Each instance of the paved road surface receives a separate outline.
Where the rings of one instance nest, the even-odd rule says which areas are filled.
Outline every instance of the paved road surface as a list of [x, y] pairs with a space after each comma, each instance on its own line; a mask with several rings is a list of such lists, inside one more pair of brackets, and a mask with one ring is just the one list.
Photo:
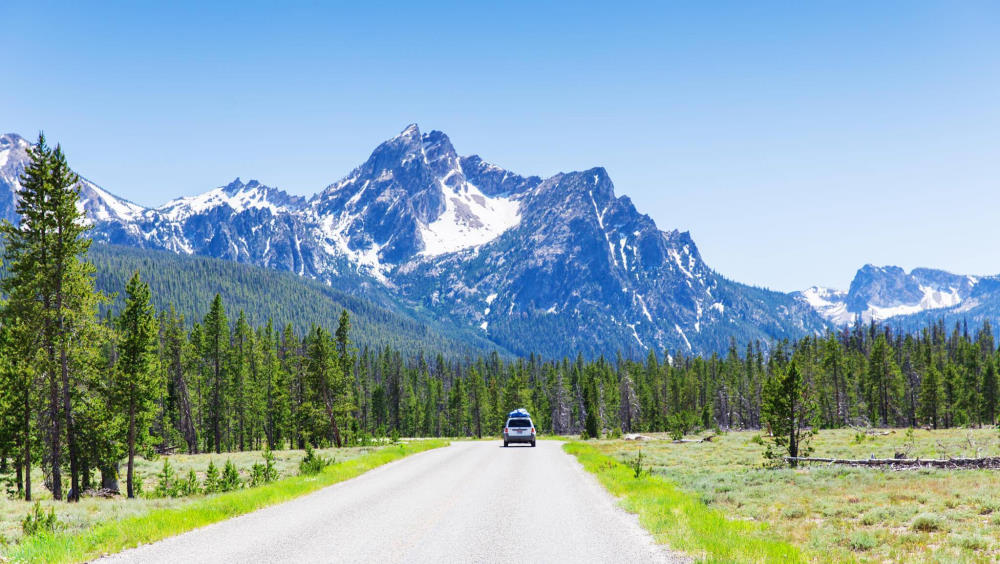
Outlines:
[[536, 448], [514, 446], [504, 449], [499, 442], [458, 442], [451, 446], [414, 455], [304, 497], [106, 558], [105, 562], [180, 563], [203, 562], [343, 562], [410, 563], [497, 562], [507, 564], [572, 562], [683, 562], [655, 544], [634, 517], [621, 510], [595, 480], [554, 441], [539, 441]]

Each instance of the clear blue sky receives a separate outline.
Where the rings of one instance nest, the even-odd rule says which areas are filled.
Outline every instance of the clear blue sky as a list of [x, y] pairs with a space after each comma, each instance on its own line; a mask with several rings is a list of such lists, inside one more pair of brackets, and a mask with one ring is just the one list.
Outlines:
[[708, 2], [692, 1], [641, 3], [616, 2], [384, 3], [224, 3], [76, 2], [8, 2], [0, 10], [5, 47], [0, 76], [0, 129], [34, 137], [40, 129], [64, 146], [75, 169], [113, 192], [148, 206], [210, 189], [240, 175], [300, 194], [313, 194], [364, 160], [375, 145], [413, 122], [448, 133], [458, 149], [522, 173], [543, 175], [601, 165], [609, 170], [619, 194], [626, 194], [663, 229], [690, 230], [709, 266], [736, 280], [788, 291], [816, 284], [846, 288], [856, 268], [865, 263], [939, 267], [962, 273], [999, 273], [1000, 264], [1000, 2]]

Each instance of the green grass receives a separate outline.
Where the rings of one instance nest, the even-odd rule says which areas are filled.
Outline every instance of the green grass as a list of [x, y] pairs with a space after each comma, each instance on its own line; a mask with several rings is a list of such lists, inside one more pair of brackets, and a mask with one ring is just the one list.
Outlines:
[[769, 536], [765, 526], [750, 521], [730, 520], [720, 511], [708, 507], [696, 496], [680, 490], [662, 477], [646, 474], [636, 479], [634, 470], [614, 457], [601, 453], [594, 445], [576, 442], [564, 445], [565, 450], [576, 457], [620, 502], [625, 509], [638, 515], [640, 523], [651, 532], [657, 541], [706, 562], [774, 562], [793, 563], [806, 561], [798, 549], [786, 543]]
[[[46, 512], [50, 507], [55, 509], [63, 531], [72, 533], [87, 530], [101, 522], [137, 516], [155, 510], [176, 507], [190, 503], [194, 498], [175, 498], [155, 499], [143, 496], [130, 500], [119, 497], [106, 499], [84, 496], [79, 503], [53, 502], [51, 494], [43, 485], [43, 472], [36, 464], [32, 473], [34, 500], [40, 500]], [[178, 477], [186, 477], [190, 469], [194, 470], [199, 481], [203, 481], [210, 460], [221, 470], [227, 460], [231, 460], [238, 469], [242, 480], [248, 481], [250, 466], [263, 460], [261, 451], [228, 452], [227, 453], [177, 454], [166, 457], [161, 456], [154, 459], [136, 457], [136, 475], [146, 493], [153, 492], [165, 458], [169, 460]], [[4, 544], [13, 544], [19, 541], [22, 534], [20, 521], [31, 508], [31, 504], [18, 499], [0, 495], [0, 541]], [[281, 478], [298, 474], [298, 464], [305, 454], [303, 450], [274, 450], [275, 465]], [[343, 462], [371, 452], [373, 447], [347, 447], [343, 448], [316, 449], [317, 454]], [[125, 485], [122, 478], [121, 487]], [[121, 469], [124, 474], [124, 464]]]
[[[639, 448], [654, 475], [734, 521], [765, 525], [765, 535], [798, 547], [806, 559], [815, 562], [852, 562], [949, 563], [1000, 562], [1000, 472], [989, 470], [910, 469], [901, 471], [812, 464], [796, 468], [764, 469], [764, 446], [753, 439], [757, 432], [732, 432], [715, 437], [711, 442], [674, 444], [665, 435], [653, 434], [657, 441], [587, 441], [594, 450], [623, 462], [635, 456]], [[898, 452], [921, 458], [1000, 456], [1000, 434], [995, 428], [969, 429], [894, 431], [858, 438], [853, 430], [823, 430], [813, 439], [814, 456], [841, 458], [891, 458]]]
[[159, 540], [210, 524], [290, 500], [322, 488], [357, 476], [376, 467], [415, 453], [448, 445], [446, 440], [423, 440], [379, 449], [333, 465], [315, 476], [292, 476], [264, 486], [190, 499], [178, 506], [157, 508], [140, 515], [105, 521], [83, 531], [43, 534], [25, 538], [18, 544], [7, 550], [4, 556], [14, 562], [80, 562]]

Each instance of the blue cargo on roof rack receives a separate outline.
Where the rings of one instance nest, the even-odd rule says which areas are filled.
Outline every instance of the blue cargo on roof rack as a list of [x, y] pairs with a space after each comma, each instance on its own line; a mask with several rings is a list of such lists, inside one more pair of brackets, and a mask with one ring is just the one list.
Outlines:
[[508, 418], [518, 418], [516, 417], [530, 418], [530, 416], [526, 409], [522, 408], [509, 412]]

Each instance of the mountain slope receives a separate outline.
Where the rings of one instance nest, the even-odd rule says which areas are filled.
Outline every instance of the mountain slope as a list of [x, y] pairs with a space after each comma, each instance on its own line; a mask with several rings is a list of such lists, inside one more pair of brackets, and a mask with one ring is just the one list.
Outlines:
[[401, 350], [422, 350], [451, 357], [486, 353], [498, 349], [495, 344], [459, 327], [435, 321], [415, 313], [390, 300], [375, 301], [336, 290], [320, 282], [284, 272], [207, 257], [177, 255], [171, 252], [141, 249], [94, 243], [88, 257], [97, 267], [97, 288], [109, 294], [116, 294], [113, 307], [121, 307], [125, 286], [132, 273], [138, 270], [151, 287], [154, 302], [159, 310], [172, 305], [190, 321], [203, 319], [216, 292], [221, 293], [231, 321], [243, 310], [252, 324], [261, 325], [271, 318], [279, 330], [290, 322], [300, 334], [315, 324], [334, 329], [342, 309], [347, 309], [352, 315], [352, 338], [357, 345], [375, 347], [390, 345]]
[[[727, 281], [704, 262], [688, 232], [661, 231], [649, 217], [637, 211], [628, 197], [618, 197], [604, 168], [562, 173], [546, 179], [517, 175], [475, 156], [461, 157], [443, 132], [423, 133], [413, 124], [378, 147], [364, 163], [308, 200], [253, 182], [236, 181], [198, 196], [177, 199], [156, 208], [141, 208], [85, 182], [81, 186], [82, 204], [94, 225], [93, 238], [101, 242], [205, 256], [268, 267], [315, 279], [356, 296], [392, 301], [411, 313], [416, 312], [517, 353], [608, 355], [621, 351], [643, 356], [650, 349], [701, 353], [726, 350], [733, 338], [739, 345], [755, 339], [765, 341], [823, 331], [829, 324], [797, 297]], [[0, 198], [16, 194], [15, 160], [8, 157], [6, 176], [0, 176]], [[27, 143], [8, 134], [7, 143], [22, 153]]]

